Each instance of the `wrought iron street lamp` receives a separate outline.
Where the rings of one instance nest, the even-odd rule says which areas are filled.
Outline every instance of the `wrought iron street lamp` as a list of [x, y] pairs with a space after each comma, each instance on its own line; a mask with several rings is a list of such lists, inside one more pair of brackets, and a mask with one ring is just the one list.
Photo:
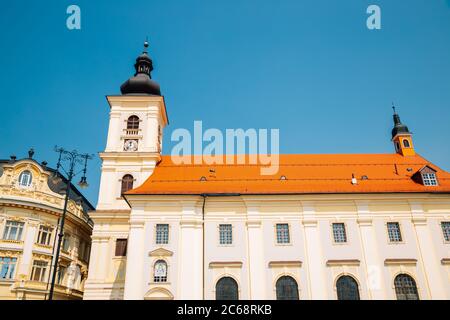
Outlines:
[[[80, 181], [78, 184], [80, 188], [84, 188], [88, 187], [86, 176], [87, 168], [87, 161], [93, 158], [93, 155], [87, 154], [79, 154], [76, 150], [70, 151], [55, 146], [55, 152], [59, 153], [59, 156], [55, 173], [54, 173], [52, 178], [54, 183], [62, 182], [60, 170], [65, 173], [67, 177], [67, 181], [65, 189], [65, 198], [63, 210], [61, 218], [59, 220], [59, 230], [56, 251], [52, 260], [53, 266], [51, 283], [49, 295], [49, 300], [53, 300], [53, 296], [56, 277], [61, 246], [64, 234], [64, 226], [68, 203], [70, 196], [72, 179], [80, 173], [83, 173]], [[76, 173], [75, 170], [76, 164], [83, 164], [84, 166], [82, 170]], [[66, 171], [62, 164], [66, 160], [69, 169]]]

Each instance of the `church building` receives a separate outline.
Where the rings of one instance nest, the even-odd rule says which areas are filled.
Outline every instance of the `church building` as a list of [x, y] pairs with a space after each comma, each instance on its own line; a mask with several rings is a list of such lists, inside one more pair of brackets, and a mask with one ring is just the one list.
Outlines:
[[121, 94], [106, 96], [110, 109], [109, 129], [105, 151], [100, 154], [102, 164], [98, 206], [90, 215], [94, 222], [88, 279], [85, 284], [84, 299], [345, 299], [450, 299], [450, 174], [417, 153], [411, 133], [394, 109], [392, 136], [393, 152], [385, 154], [285, 154], [279, 156], [279, 170], [277, 175], [261, 175], [258, 164], [177, 164], [167, 155], [162, 155], [163, 130], [168, 124], [166, 106], [158, 84], [151, 78], [152, 62], [145, 43], [144, 52], [136, 58], [135, 74], [121, 86]]

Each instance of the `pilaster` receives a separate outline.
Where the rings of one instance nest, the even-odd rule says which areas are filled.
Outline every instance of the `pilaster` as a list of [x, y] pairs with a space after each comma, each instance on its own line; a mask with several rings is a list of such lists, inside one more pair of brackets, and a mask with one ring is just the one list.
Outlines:
[[23, 252], [18, 270], [18, 275], [24, 275], [28, 278], [31, 271], [32, 257], [33, 248], [36, 240], [39, 223], [38, 221], [28, 221], [26, 229], [24, 233], [24, 237]]
[[448, 299], [445, 289], [443, 284], [445, 280], [443, 279], [439, 264], [440, 260], [435, 252], [435, 248], [428, 224], [428, 221], [423, 210], [421, 203], [414, 201], [409, 202], [411, 208], [412, 218], [412, 223], [413, 223], [417, 239], [418, 248], [426, 282], [426, 286], [428, 293], [430, 299]]
[[265, 281], [264, 244], [262, 222], [257, 204], [248, 202], [246, 203], [247, 209], [247, 220], [246, 224], [247, 230], [248, 258], [249, 264], [248, 268], [249, 276], [249, 295], [248, 299], [253, 299], [251, 300], [259, 299], [259, 300], [268, 298], [265, 291]]
[[384, 269], [383, 262], [380, 257], [377, 243], [376, 234], [373, 225], [372, 216], [369, 209], [369, 205], [368, 201], [356, 201], [358, 213], [357, 223], [358, 221], [362, 249], [365, 265], [365, 269], [368, 292], [369, 299], [382, 300], [387, 298], [385, 284], [383, 268]]
[[179, 299], [194, 300], [199, 300], [203, 299], [204, 264], [203, 257], [203, 232], [202, 234], [203, 223], [201, 210], [195, 205], [195, 201], [183, 204], [183, 210], [180, 222], [180, 248], [178, 285]]
[[317, 218], [315, 214], [314, 203], [307, 201], [302, 201], [303, 213], [303, 220], [302, 222], [304, 231], [308, 273], [310, 292], [310, 298], [316, 300], [328, 299], [327, 292], [327, 287], [325, 283], [326, 276], [325, 269], [325, 262], [323, 258], [322, 247]]
[[145, 238], [144, 229], [145, 225], [144, 221], [131, 218], [130, 221], [130, 227], [127, 250], [127, 257], [125, 281], [124, 300], [142, 300], [144, 297], [144, 280], [143, 276], [144, 270], [143, 271], [145, 253], [144, 252], [144, 244]]

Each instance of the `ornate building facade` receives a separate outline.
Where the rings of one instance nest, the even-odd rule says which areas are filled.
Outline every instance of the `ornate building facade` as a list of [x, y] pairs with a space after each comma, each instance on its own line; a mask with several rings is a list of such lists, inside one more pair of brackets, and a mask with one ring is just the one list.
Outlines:
[[169, 156], [161, 155], [163, 130], [168, 123], [165, 104], [158, 85], [151, 79], [152, 61], [145, 50], [135, 61], [136, 74], [121, 86], [121, 95], [107, 97], [111, 109], [106, 151], [100, 154], [103, 162], [98, 206], [91, 216], [95, 223], [93, 233], [89, 276], [85, 286], [84, 299], [450, 299], [450, 174], [416, 153], [411, 134], [395, 111], [392, 138], [395, 152], [387, 154], [280, 155], [280, 168], [277, 176], [260, 176], [260, 165], [224, 164], [175, 164]]
[[[39, 163], [33, 159], [33, 152], [30, 150], [28, 158], [17, 160], [14, 155], [8, 160], [0, 160], [0, 299], [32, 299], [39, 300], [48, 298], [48, 294], [51, 272], [52, 258], [55, 250], [59, 218], [62, 216], [67, 180], [52, 169], [48, 167], [46, 162]], [[85, 281], [87, 277], [88, 265], [93, 224], [87, 211], [95, 209], [72, 184], [64, 230], [64, 235], [55, 286], [54, 299], [82, 299]]]

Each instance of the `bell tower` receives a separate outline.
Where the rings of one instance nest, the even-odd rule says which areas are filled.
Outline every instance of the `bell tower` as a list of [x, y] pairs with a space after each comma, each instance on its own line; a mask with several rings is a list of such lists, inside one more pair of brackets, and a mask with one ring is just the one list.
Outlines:
[[130, 209], [122, 197], [123, 193], [142, 184], [152, 173], [156, 165], [161, 160], [162, 138], [163, 130], [168, 121], [164, 99], [161, 94], [159, 84], [150, 78], [153, 67], [153, 63], [147, 51], [149, 45], [146, 40], [143, 52], [137, 58], [134, 66], [135, 74], [121, 85], [121, 95], [111, 95], [106, 97], [110, 107], [110, 116], [106, 150], [100, 154], [102, 161], [101, 180], [97, 210], [122, 209]]
[[394, 127], [392, 130], [392, 139], [396, 152], [404, 156], [414, 156], [415, 152], [412, 139], [412, 133], [409, 131], [407, 126], [401, 123], [400, 118], [396, 111], [395, 106], [392, 106], [394, 112], [393, 117], [394, 123]]

